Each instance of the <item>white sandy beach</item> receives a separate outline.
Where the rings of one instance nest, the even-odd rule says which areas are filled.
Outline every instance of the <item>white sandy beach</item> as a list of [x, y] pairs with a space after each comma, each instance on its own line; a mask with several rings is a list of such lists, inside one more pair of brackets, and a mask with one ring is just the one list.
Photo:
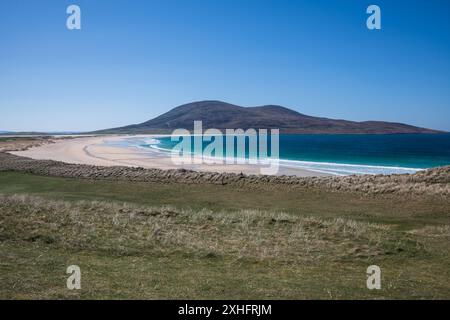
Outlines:
[[[141, 148], [115, 146], [111, 146], [111, 142], [118, 142], [123, 139], [138, 138], [149, 138], [147, 139], [162, 137], [163, 135], [137, 135], [133, 136], [104, 136], [76, 137], [68, 139], [55, 139], [53, 143], [31, 148], [25, 151], [15, 151], [10, 153], [39, 160], [54, 160], [74, 164], [84, 164], [100, 166], [123, 166], [164, 169], [179, 169], [181, 168], [198, 171], [243, 173], [248, 174], [261, 174], [262, 165], [248, 164], [236, 164], [232, 165], [228, 164], [188, 164], [178, 165], [173, 162], [169, 153], [161, 152], [157, 150], [149, 148], [145, 150]], [[282, 175], [311, 176], [322, 176], [326, 174], [316, 172], [298, 168], [286, 168], [280, 167], [277, 174]]]

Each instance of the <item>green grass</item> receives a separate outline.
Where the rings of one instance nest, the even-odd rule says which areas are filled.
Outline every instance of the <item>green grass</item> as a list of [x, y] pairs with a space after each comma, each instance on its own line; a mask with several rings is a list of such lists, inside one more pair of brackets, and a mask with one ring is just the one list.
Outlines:
[[38, 195], [53, 199], [70, 200], [100, 200], [133, 203], [152, 206], [159, 206], [168, 205], [182, 209], [202, 209], [234, 211], [244, 209], [281, 211], [306, 216], [331, 217], [342, 217], [366, 221], [398, 224], [404, 228], [420, 226], [424, 224], [445, 223], [449, 221], [450, 215], [450, 199], [428, 197], [424, 198], [401, 196], [367, 197], [356, 194], [346, 193], [332, 193], [327, 191], [280, 188], [276, 190], [267, 190], [255, 188], [239, 188], [235, 186], [210, 185], [158, 184], [138, 182], [110, 181], [100, 181], [46, 177], [21, 173], [5, 172], [0, 174], [0, 193], [8, 194], [21, 193]]
[[[357, 261], [352, 263], [332, 262], [321, 264], [309, 264], [296, 266], [284, 264], [266, 264], [247, 262], [236, 262], [230, 259], [215, 260], [175, 254], [162, 256], [152, 255], [130, 257], [126, 256], [107, 256], [92, 252], [52, 249], [36, 244], [29, 246], [0, 244], [0, 251], [6, 255], [7, 261], [1, 263], [2, 273], [8, 272], [8, 277], [2, 281], [1, 299], [40, 299], [44, 298], [57, 299], [348, 299], [352, 298], [361, 299], [425, 299], [448, 298], [448, 270], [436, 267], [429, 269], [427, 261], [416, 261], [412, 264], [387, 261], [381, 263], [383, 274], [382, 289], [378, 291], [367, 290], [365, 286], [367, 262]], [[66, 277], [65, 268], [72, 264], [78, 264], [82, 272], [82, 289], [78, 291], [70, 291], [65, 288]], [[8, 263], [13, 265], [10, 270], [5, 270]]]
[[[318, 190], [277, 190], [245, 189], [227, 186], [212, 186], [96, 181], [43, 177], [20, 173], [0, 173], [0, 298], [13, 299], [42, 298], [82, 299], [95, 298], [125, 298], [260, 299], [268, 298], [303, 299], [318, 298], [323, 299], [450, 298], [449, 200], [433, 198], [381, 197], [325, 192]], [[73, 263], [82, 268], [82, 291], [67, 291], [65, 269]], [[382, 290], [373, 291], [366, 289], [366, 267], [377, 263], [382, 269]]]

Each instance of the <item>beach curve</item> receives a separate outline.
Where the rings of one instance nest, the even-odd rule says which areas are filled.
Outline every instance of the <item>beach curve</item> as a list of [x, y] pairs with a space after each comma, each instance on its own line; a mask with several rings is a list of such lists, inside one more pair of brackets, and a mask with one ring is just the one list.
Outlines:
[[[59, 161], [71, 164], [82, 164], [98, 166], [116, 166], [137, 167], [166, 170], [175, 169], [183, 169], [203, 172], [237, 173], [252, 174], [260, 174], [262, 165], [254, 164], [188, 164], [178, 165], [173, 162], [169, 154], [153, 148], [140, 148], [118, 143], [126, 139], [155, 139], [163, 137], [167, 137], [167, 135], [115, 135], [113, 136], [92, 136], [57, 138], [52, 140], [53, 143], [43, 144], [38, 146], [34, 146], [26, 150], [16, 151], [10, 151], [10, 153], [19, 156], [26, 157], [37, 160], [50, 160]], [[302, 177], [319, 176], [330, 176], [330, 174], [299, 168], [285, 167], [281, 167], [276, 175], [290, 175]]]

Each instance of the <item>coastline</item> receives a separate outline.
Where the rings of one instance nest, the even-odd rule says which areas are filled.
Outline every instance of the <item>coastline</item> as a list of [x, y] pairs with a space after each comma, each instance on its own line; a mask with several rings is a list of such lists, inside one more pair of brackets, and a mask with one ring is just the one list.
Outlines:
[[[394, 291], [381, 292], [385, 298], [448, 298], [448, 274], [441, 270], [449, 270], [447, 241], [449, 237], [450, 166], [427, 170], [412, 174], [306, 177], [247, 175], [232, 173], [197, 172], [179, 169], [173, 170], [147, 169], [129, 166], [118, 166], [115, 157], [131, 155], [113, 155], [108, 148], [108, 159], [96, 158], [88, 153], [100, 151], [83, 145], [88, 141], [102, 146], [102, 137], [89, 137], [80, 145], [71, 138], [21, 141], [18, 145], [23, 151], [27, 143], [36, 146], [28, 151], [46, 150], [58, 143], [67, 150], [60, 155], [66, 157], [72, 152], [104, 165], [69, 164], [52, 160], [35, 160], [5, 152], [0, 144], [0, 223], [3, 228], [0, 253], [4, 258], [2, 276], [8, 281], [0, 295], [7, 298], [74, 298], [61, 281], [60, 273], [54, 271], [55, 263], [61, 265], [68, 261], [81, 261], [84, 270], [101, 276], [85, 286], [79, 298], [97, 298], [112, 297], [138, 299], [232, 297], [254, 298], [275, 296], [287, 299], [329, 297], [323, 288], [333, 288], [334, 298], [374, 298], [362, 284], [367, 261], [381, 261], [390, 274], [403, 276], [393, 278]], [[155, 291], [154, 274], [162, 285]], [[113, 273], [97, 269], [106, 264]], [[118, 290], [112, 291], [109, 283], [114, 283]], [[218, 283], [218, 286], [204, 286], [204, 283]], [[292, 289], [286, 290], [286, 284], [293, 283]], [[348, 276], [342, 277], [342, 270], [348, 271]], [[12, 140], [7, 147], [13, 150]], [[72, 157], [72, 161], [86, 161]]]
[[[158, 169], [162, 170], [181, 169], [203, 172], [234, 173], [241, 173], [249, 175], [255, 175], [260, 174], [262, 165], [256, 164], [229, 164], [225, 165], [221, 164], [189, 164], [177, 165], [173, 163], [170, 154], [166, 153], [150, 148], [145, 150], [136, 147], [111, 145], [112, 143], [127, 139], [135, 139], [144, 138], [148, 139], [155, 138], [167, 137], [167, 135], [154, 135], [125, 135], [103, 136], [77, 137], [70, 139], [56, 139], [52, 140], [53, 143], [34, 146], [26, 150], [16, 151], [10, 151], [9, 153], [19, 156], [39, 160], [50, 160], [59, 161], [71, 164], [80, 164], [98, 166], [114, 166], [137, 167], [149, 169]], [[331, 174], [298, 168], [280, 166], [277, 175], [282, 175], [302, 177], [317, 177], [332, 176]]]
[[324, 177], [312, 176], [307, 177], [266, 175], [248, 175], [239, 173], [200, 172], [182, 169], [172, 169], [164, 170], [160, 169], [125, 166], [101, 166], [82, 164], [69, 164], [64, 162], [51, 160], [37, 160], [2, 152], [0, 152], [0, 172], [22, 173], [40, 176], [68, 178], [96, 181], [117, 181], [142, 183], [149, 183], [153, 185], [198, 185], [205, 187], [214, 185], [229, 186], [239, 188], [279, 191], [286, 190], [309, 190], [324, 191], [330, 194], [336, 192], [358, 194], [362, 196], [391, 195], [400, 195], [413, 198], [434, 196], [448, 198], [450, 194], [450, 166], [431, 169], [412, 174], [370, 175], [348, 176], [328, 176]]

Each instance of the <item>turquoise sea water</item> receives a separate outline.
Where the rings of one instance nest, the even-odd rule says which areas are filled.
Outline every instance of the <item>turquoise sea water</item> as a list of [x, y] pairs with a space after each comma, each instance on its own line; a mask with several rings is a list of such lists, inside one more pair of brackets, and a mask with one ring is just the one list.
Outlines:
[[[340, 175], [355, 174], [370, 174], [411, 173], [423, 169], [446, 165], [450, 165], [450, 134], [403, 134], [399, 135], [280, 135], [280, 165], [287, 167], [297, 167], [322, 172]], [[178, 142], [171, 141], [170, 137], [135, 141], [131, 142], [143, 148], [152, 148], [168, 153]], [[209, 142], [204, 142], [202, 146], [206, 146]]]

